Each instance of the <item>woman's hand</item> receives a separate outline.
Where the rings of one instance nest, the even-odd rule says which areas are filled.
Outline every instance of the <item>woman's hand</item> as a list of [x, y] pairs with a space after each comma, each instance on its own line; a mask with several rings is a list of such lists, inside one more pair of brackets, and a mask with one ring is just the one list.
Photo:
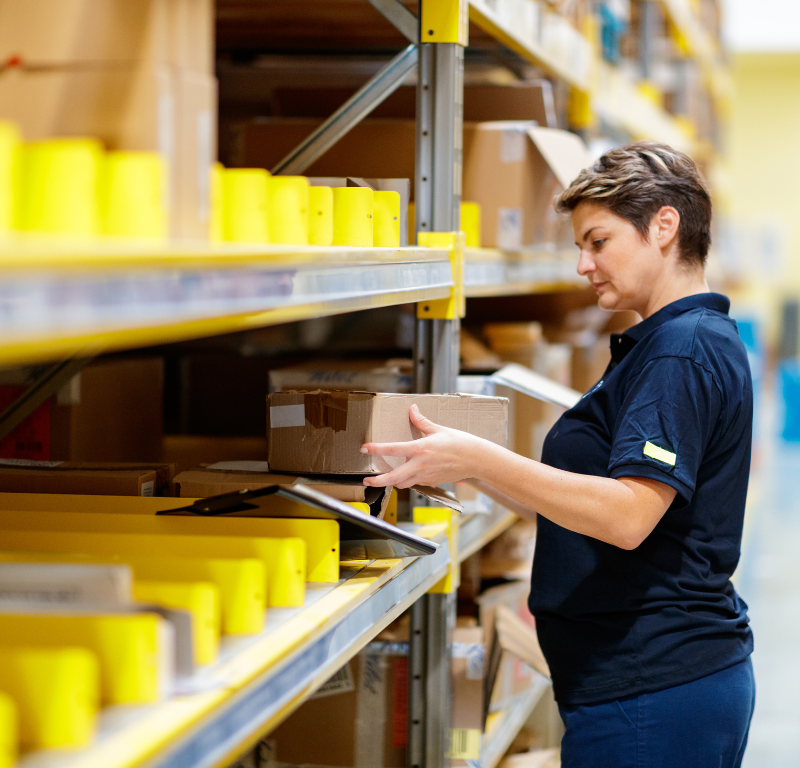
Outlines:
[[446, 483], [459, 481], [473, 476], [475, 467], [486, 441], [464, 432], [436, 425], [420, 413], [416, 405], [410, 407], [410, 417], [412, 424], [422, 432], [424, 437], [411, 441], [396, 443], [366, 443], [361, 448], [362, 453], [383, 456], [406, 457], [406, 463], [386, 474], [364, 478], [364, 484], [371, 486], [393, 486], [399, 488], [406, 488], [416, 485], [434, 486]]

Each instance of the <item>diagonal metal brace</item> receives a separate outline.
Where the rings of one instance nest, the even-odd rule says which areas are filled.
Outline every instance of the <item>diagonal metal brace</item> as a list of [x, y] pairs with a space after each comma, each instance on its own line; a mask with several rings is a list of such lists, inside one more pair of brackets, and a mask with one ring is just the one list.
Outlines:
[[414, 45], [409, 45], [378, 72], [355, 94], [287, 156], [270, 170], [273, 175], [283, 174], [288, 175], [301, 174], [342, 137], [398, 88], [409, 74], [416, 69], [418, 61], [418, 48]]
[[21, 395], [0, 414], [0, 439], [5, 438], [43, 403], [57, 392], [65, 384], [88, 364], [92, 358], [72, 359], [53, 365], [33, 382], [25, 392]]
[[384, 16], [399, 31], [412, 43], [417, 44], [419, 40], [419, 20], [398, 0], [368, 0], [370, 4]]

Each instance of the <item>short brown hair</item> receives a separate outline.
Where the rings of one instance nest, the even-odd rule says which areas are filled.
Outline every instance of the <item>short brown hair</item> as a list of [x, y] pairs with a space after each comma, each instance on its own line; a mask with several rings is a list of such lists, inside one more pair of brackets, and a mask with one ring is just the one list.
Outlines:
[[666, 145], [654, 142], [644, 141], [608, 151], [594, 165], [584, 169], [555, 202], [558, 213], [573, 212], [581, 202], [589, 201], [599, 204], [633, 224], [644, 238], [648, 240], [651, 218], [664, 206], [674, 207], [680, 215], [678, 238], [681, 260], [687, 264], [704, 266], [711, 242], [712, 205], [709, 193], [694, 161], [685, 154]]

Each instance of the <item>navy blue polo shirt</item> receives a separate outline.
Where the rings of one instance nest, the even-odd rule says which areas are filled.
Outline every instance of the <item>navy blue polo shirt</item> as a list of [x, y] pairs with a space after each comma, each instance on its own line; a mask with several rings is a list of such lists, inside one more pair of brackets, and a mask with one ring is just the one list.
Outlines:
[[563, 705], [589, 704], [659, 690], [689, 682], [737, 663], [751, 654], [753, 642], [744, 603], [729, 581], [739, 559], [751, 450], [752, 418], [752, 384], [747, 356], [734, 321], [728, 316], [729, 300], [720, 294], [704, 293], [674, 301], [623, 334], [612, 336], [612, 360], [601, 381], [555, 423], [544, 444], [542, 462], [566, 471], [603, 477], [647, 477], [664, 483], [677, 490], [676, 498], [652, 532], [638, 548], [629, 551], [565, 529], [540, 516], [539, 520], [529, 605], [537, 621], [538, 638], [551, 670], [556, 699]]

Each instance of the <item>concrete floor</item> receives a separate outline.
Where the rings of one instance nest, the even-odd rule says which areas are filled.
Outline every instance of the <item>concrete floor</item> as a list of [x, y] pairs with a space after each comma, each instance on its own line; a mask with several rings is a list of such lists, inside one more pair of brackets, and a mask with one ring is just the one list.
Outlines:
[[800, 764], [800, 443], [787, 443], [776, 437], [775, 420], [770, 403], [762, 403], [759, 415], [762, 419], [756, 444], [741, 564], [734, 579], [739, 592], [748, 604], [755, 640], [753, 659], [757, 689], [757, 702], [743, 768], [798, 768]]

